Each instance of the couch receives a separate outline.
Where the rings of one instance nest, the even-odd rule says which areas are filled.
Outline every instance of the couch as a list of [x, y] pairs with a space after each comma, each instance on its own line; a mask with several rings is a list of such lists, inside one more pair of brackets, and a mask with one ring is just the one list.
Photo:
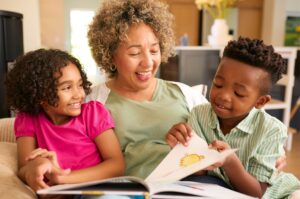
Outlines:
[[0, 199], [37, 199], [36, 194], [17, 177], [17, 171], [18, 167], [17, 160], [17, 146], [15, 142], [14, 130], [13, 129], [14, 118], [2, 118], [0, 121]]

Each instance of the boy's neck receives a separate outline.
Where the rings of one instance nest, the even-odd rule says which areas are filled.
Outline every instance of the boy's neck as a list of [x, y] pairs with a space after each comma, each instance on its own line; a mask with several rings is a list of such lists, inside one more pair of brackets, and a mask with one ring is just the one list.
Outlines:
[[220, 124], [220, 128], [223, 134], [226, 135], [242, 121], [247, 115], [244, 116], [240, 118], [235, 118], [223, 119], [218, 117], [218, 119]]

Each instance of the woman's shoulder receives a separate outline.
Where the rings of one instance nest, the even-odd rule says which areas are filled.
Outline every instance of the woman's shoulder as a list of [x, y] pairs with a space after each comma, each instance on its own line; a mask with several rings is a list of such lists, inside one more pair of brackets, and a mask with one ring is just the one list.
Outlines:
[[[207, 100], [203, 94], [203, 91], [199, 89], [201, 88], [197, 86], [195, 86], [191, 87], [181, 82], [167, 81], [166, 80], [167, 84], [177, 85], [183, 94], [187, 102], [190, 109], [190, 110], [195, 106], [200, 104], [207, 103]], [[206, 88], [205, 86], [204, 88]]]
[[101, 102], [103, 104], [105, 104], [106, 101], [110, 92], [110, 90], [107, 86], [106, 83], [102, 83], [98, 85], [94, 87], [93, 87], [91, 92], [86, 98], [86, 102], [93, 100], [95, 100]]

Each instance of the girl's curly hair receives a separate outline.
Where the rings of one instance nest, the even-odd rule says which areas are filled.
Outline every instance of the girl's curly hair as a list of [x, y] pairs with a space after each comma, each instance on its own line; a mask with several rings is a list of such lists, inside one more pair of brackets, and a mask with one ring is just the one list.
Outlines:
[[231, 58], [264, 70], [267, 71], [270, 76], [271, 83], [274, 84], [282, 77], [282, 74], [286, 72], [287, 68], [287, 60], [285, 59], [279, 54], [275, 52], [273, 46], [271, 45], [268, 46], [264, 44], [262, 40], [256, 39], [251, 39], [243, 37], [239, 37], [238, 41], [230, 41], [224, 50], [223, 56]]
[[174, 54], [174, 50], [175, 42], [173, 29], [174, 19], [173, 15], [169, 11], [167, 5], [157, 0], [104, 0], [102, 6], [98, 12], [89, 28], [88, 35], [89, 44], [94, 58], [98, 65], [111, 77], [115, 77], [117, 71], [112, 71], [113, 65], [113, 56], [121, 41], [125, 39], [130, 26], [135, 23], [144, 23], [152, 28], [159, 41], [161, 53], [162, 62], [167, 62], [168, 58]]
[[[12, 70], [7, 74], [5, 83], [7, 88], [7, 98], [9, 106], [14, 110], [21, 112], [25, 112], [34, 115], [38, 114], [42, 109], [40, 105], [41, 101], [46, 101], [53, 106], [57, 106], [58, 100], [57, 89], [58, 79], [62, 76], [61, 69], [71, 63], [75, 65], [78, 69], [82, 78], [84, 90], [86, 94], [90, 93], [91, 87], [90, 89], [91, 83], [87, 80], [87, 76], [83, 70], [79, 60], [66, 52], [60, 50], [52, 49], [47, 50], [45, 49], [40, 49], [29, 52], [23, 56], [19, 57], [16, 61]], [[57, 74], [61, 74], [58, 77]]]

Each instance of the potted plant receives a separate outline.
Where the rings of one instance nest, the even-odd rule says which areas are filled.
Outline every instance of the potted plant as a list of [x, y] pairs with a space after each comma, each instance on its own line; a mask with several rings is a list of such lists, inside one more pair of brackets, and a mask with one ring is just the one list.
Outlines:
[[195, 0], [195, 4], [196, 4], [198, 9], [206, 11], [211, 15], [214, 20], [214, 22], [211, 28], [211, 35], [208, 36], [208, 42], [210, 46], [224, 46], [226, 45], [228, 41], [232, 39], [232, 37], [229, 33], [229, 28], [225, 19], [227, 10], [229, 10], [227, 8], [235, 6], [236, 2], [240, 0]]

